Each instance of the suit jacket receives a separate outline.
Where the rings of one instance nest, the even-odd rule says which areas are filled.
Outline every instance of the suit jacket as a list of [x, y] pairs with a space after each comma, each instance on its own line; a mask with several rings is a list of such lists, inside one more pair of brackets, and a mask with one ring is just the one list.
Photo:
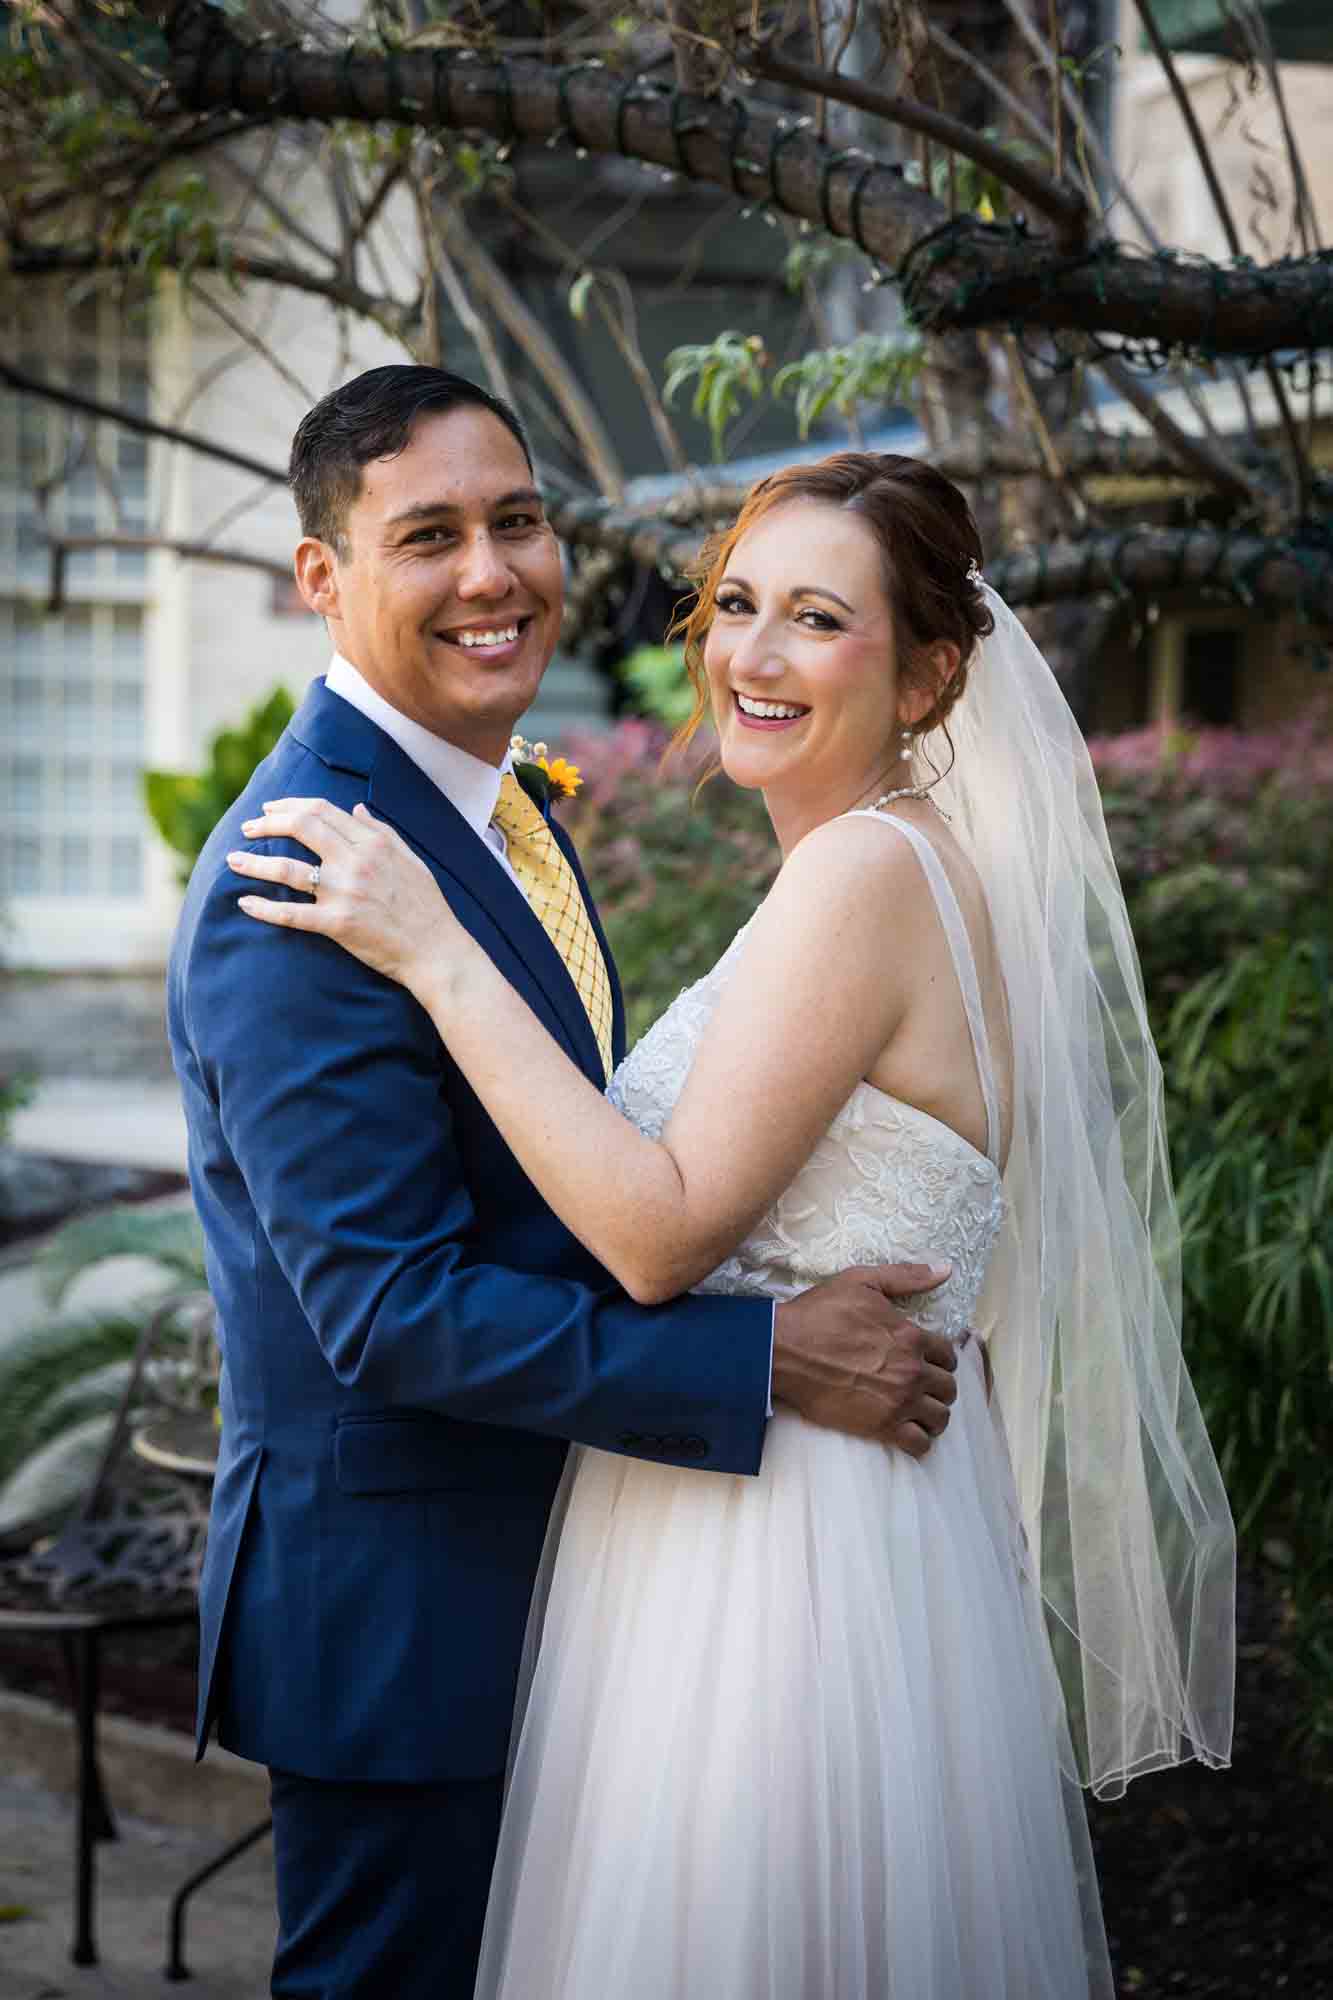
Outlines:
[[[661, 1307], [637, 1308], [554, 1216], [515, 1162], [416, 1000], [326, 939], [264, 927], [236, 909], [244, 884], [224, 860], [264, 798], [323, 795], [348, 809], [360, 799], [395, 825], [432, 869], [454, 910], [572, 1058], [601, 1083], [596, 1041], [564, 965], [520, 892], [441, 793], [376, 725], [316, 681], [293, 723], [209, 841], [188, 889], [167, 975], [169, 1029], [189, 1126], [191, 1182], [204, 1231], [221, 1348], [222, 1441], [202, 1583], [198, 1754], [216, 1713], [221, 1742], [245, 1756], [317, 1778], [431, 1781], [488, 1774], [503, 1766], [528, 1602], [568, 1440], [726, 1474], [755, 1472], [762, 1454], [772, 1313], [764, 1300], [686, 1297]], [[624, 1049], [623, 1007], [616, 987], [615, 1049]]]

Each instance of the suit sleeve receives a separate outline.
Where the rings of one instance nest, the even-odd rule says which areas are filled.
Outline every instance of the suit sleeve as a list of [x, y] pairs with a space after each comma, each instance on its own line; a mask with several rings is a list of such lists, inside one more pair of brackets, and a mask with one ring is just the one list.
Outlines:
[[239, 881], [225, 869], [210, 890], [185, 965], [184, 1022], [199, 1071], [271, 1249], [337, 1378], [385, 1404], [431, 1408], [462, 1419], [513, 1426], [658, 1460], [746, 1474], [759, 1468], [767, 1404], [773, 1315], [770, 1301], [687, 1296], [659, 1307], [638, 1307], [606, 1276], [601, 1287], [489, 1263], [459, 1156], [448, 1088], [462, 1088], [425, 1013], [405, 990], [373, 974], [327, 939], [260, 925], [236, 909]]

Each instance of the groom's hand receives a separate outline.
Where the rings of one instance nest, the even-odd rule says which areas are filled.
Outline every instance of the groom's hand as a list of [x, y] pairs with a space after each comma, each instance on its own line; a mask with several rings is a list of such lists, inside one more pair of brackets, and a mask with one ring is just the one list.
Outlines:
[[851, 1269], [806, 1291], [776, 1308], [772, 1395], [813, 1422], [854, 1435], [877, 1437], [920, 1459], [946, 1427], [956, 1394], [956, 1349], [946, 1337], [925, 1332], [895, 1308], [894, 1300], [936, 1288], [948, 1274], [948, 1266], [897, 1264]]

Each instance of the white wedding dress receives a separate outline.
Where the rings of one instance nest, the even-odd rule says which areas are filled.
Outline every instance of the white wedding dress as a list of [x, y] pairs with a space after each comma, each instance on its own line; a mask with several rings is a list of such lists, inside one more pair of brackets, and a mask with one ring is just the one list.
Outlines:
[[[756, 1479], [675, 1469], [586, 1449], [572, 1454], [539, 1585], [477, 2000], [1099, 2000], [1113, 1992], [1084, 1817], [1038, 1603], [1028, 1580], [1007, 1453], [969, 1326], [1003, 1210], [999, 1167], [938, 1120], [861, 1083], [773, 1211], [700, 1290], [785, 1297], [855, 1264], [948, 1257], [953, 1275], [914, 1315], [959, 1343], [959, 1396], [947, 1431], [923, 1461], [776, 1413]], [[612, 1096], [648, 1135], [662, 1130], [738, 952], [739, 937], [709, 975], [681, 995], [616, 1072]], [[919, 828], [881, 813], [917, 850], [951, 946], [972, 1030], [994, 1152], [998, 1104], [974, 964], [962, 916], [938, 856]]]

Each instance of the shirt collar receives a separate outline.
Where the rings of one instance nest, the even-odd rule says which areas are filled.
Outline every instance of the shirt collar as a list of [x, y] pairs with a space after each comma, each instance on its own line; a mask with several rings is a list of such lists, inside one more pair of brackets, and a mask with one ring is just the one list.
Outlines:
[[499, 768], [441, 738], [402, 713], [380, 695], [351, 662], [335, 652], [326, 677], [326, 688], [343, 699], [383, 730], [444, 795], [479, 836], [484, 836], [494, 812], [503, 776], [513, 767], [512, 752], [508, 750]]

